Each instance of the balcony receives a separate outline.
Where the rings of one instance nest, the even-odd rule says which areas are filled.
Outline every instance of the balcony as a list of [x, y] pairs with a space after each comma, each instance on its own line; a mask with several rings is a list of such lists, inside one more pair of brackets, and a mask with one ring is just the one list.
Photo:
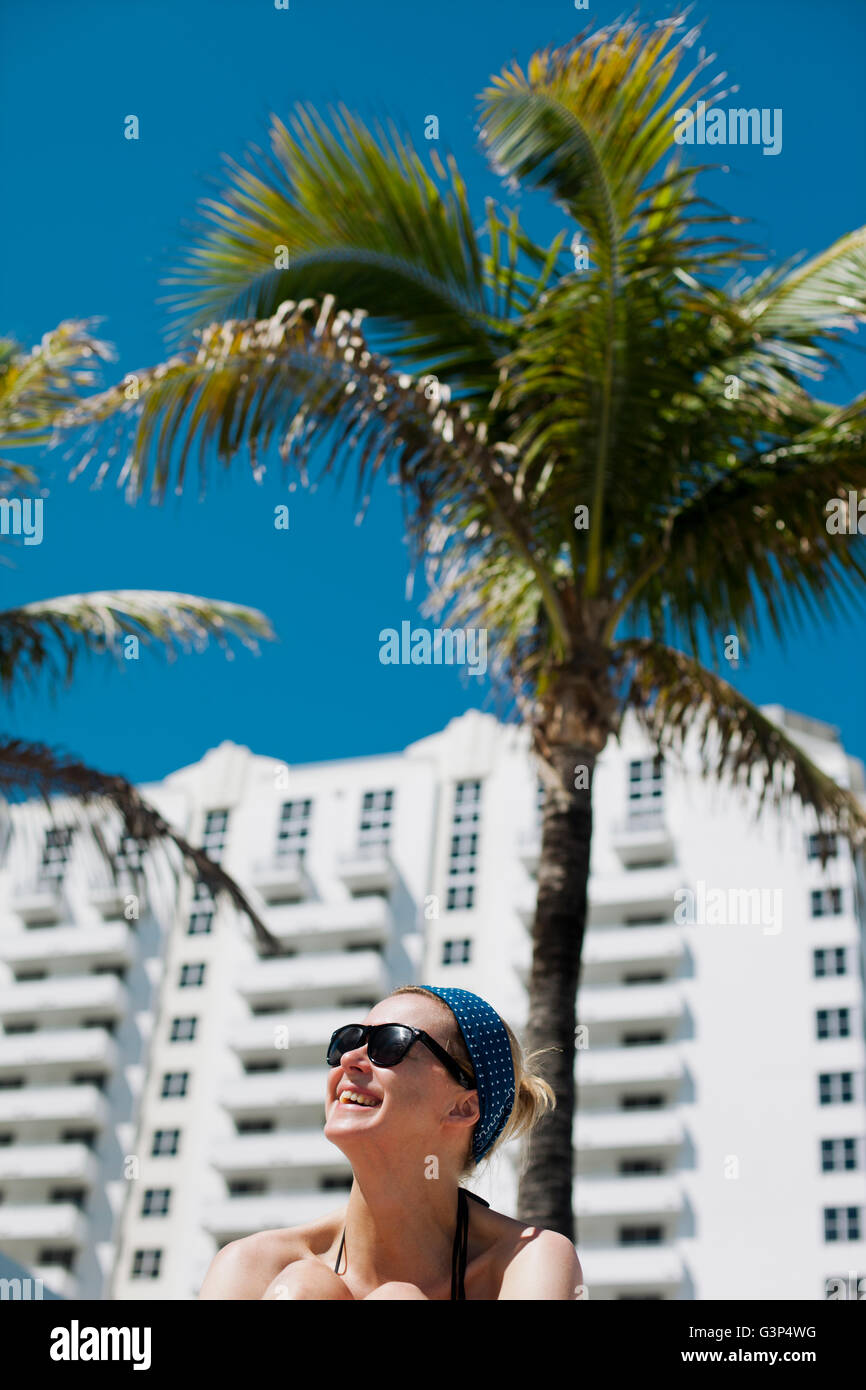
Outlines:
[[618, 854], [622, 863], [629, 867], [646, 863], [670, 859], [674, 849], [674, 842], [665, 820], [663, 807], [658, 806], [632, 810], [625, 820], [614, 826], [611, 835], [611, 845]]
[[37, 875], [31, 879], [19, 881], [11, 886], [9, 901], [10, 909], [17, 914], [28, 924], [45, 924], [59, 922], [66, 910], [62, 878], [48, 875]]
[[649, 966], [673, 968], [683, 959], [684, 945], [681, 928], [669, 926], [637, 926], [592, 929], [586, 932], [582, 960], [586, 967], [611, 965], [626, 968]]
[[681, 1119], [674, 1112], [658, 1109], [637, 1109], [635, 1110], [579, 1111], [575, 1119], [574, 1132], [577, 1149], [597, 1153], [605, 1150], [615, 1157], [620, 1151], [625, 1156], [633, 1149], [675, 1152], [683, 1142], [684, 1131]]
[[351, 945], [384, 945], [391, 935], [392, 916], [389, 904], [383, 897], [370, 897], [339, 903], [304, 903], [289, 907], [269, 919], [269, 930], [285, 946], [345, 947]]
[[253, 1176], [300, 1168], [311, 1168], [341, 1172], [348, 1171], [348, 1162], [342, 1152], [326, 1139], [320, 1129], [277, 1132], [242, 1136], [220, 1142], [215, 1147], [211, 1161], [216, 1170], [228, 1175]]
[[588, 920], [590, 924], [622, 924], [624, 917], [642, 915], [665, 918], [671, 924], [678, 901], [674, 895], [684, 887], [681, 873], [674, 868], [666, 866], [661, 868], [640, 868], [611, 875], [592, 875], [589, 882]]
[[232, 1197], [206, 1207], [202, 1220], [203, 1227], [221, 1243], [261, 1231], [294, 1226], [316, 1221], [344, 1206], [349, 1196], [348, 1190], [317, 1191], [296, 1191]]
[[29, 1242], [70, 1244], [78, 1248], [84, 1245], [87, 1238], [87, 1219], [73, 1203], [0, 1204], [0, 1249], [13, 1242]]
[[135, 875], [126, 869], [118, 873], [116, 883], [107, 877], [91, 880], [88, 891], [90, 901], [105, 918], [123, 917], [128, 897], [136, 898], [138, 916], [143, 910], [146, 892], [146, 881], [143, 873]]
[[612, 1179], [578, 1178], [575, 1189], [576, 1193], [575, 1210], [578, 1218], [594, 1217], [663, 1218], [678, 1214], [683, 1208], [683, 1192], [675, 1179], [662, 1175], [645, 1177], [627, 1176]]
[[360, 844], [354, 850], [339, 856], [337, 868], [338, 875], [350, 892], [376, 892], [389, 893], [395, 884], [396, 876], [388, 846], [380, 843]]
[[266, 902], [273, 903], [298, 901], [309, 895], [310, 887], [302, 854], [296, 852], [272, 855], [269, 859], [256, 862], [250, 870], [250, 881]]
[[82, 1014], [97, 1013], [112, 1019], [120, 1019], [127, 1012], [128, 996], [124, 984], [111, 974], [74, 976], [57, 976], [43, 980], [17, 983], [0, 988], [0, 1016], [5, 1022], [20, 1019], [50, 1022], [55, 1015], [65, 1013]]
[[74, 1066], [88, 1069], [110, 1071], [116, 1066], [118, 1057], [117, 1047], [111, 1035], [101, 1028], [78, 1028], [74, 1029], [53, 1029], [15, 1036], [0, 1036], [0, 1070], [19, 1072], [22, 1068], [55, 1066], [67, 1071]]
[[220, 1102], [231, 1114], [242, 1115], [267, 1111], [287, 1111], [299, 1107], [323, 1107], [329, 1069], [324, 1061], [325, 1043], [323, 1039], [322, 1046], [322, 1064], [316, 1068], [288, 1068], [279, 1072], [248, 1075], [237, 1079], [224, 1087], [220, 1095]]
[[667, 1086], [681, 1083], [685, 1073], [684, 1063], [676, 1046], [669, 1044], [580, 1049], [577, 1053], [577, 1081], [579, 1094], [586, 1088], [621, 1087], [639, 1083], [656, 1083]]
[[[240, 1056], [247, 1060], [273, 1058], [276, 1049], [278, 1057], [291, 1056], [293, 1062], [300, 1060], [325, 1063], [325, 1055], [329, 1039], [337, 1028], [352, 1020], [344, 1009], [289, 1012], [254, 1018], [234, 1028], [229, 1036], [229, 1046]], [[285, 1030], [283, 1038], [289, 1045], [285, 1048], [277, 1048], [277, 1029]]]
[[384, 963], [377, 951], [307, 953], [288, 959], [275, 959], [260, 963], [242, 972], [238, 982], [239, 992], [252, 1004], [267, 1004], [328, 1003], [333, 1002], [333, 995], [347, 992], [366, 995], [378, 999], [387, 989]]
[[618, 985], [581, 987], [577, 1003], [578, 1022], [582, 1024], [669, 1024], [677, 1022], [683, 1014], [684, 1004], [679, 989], [663, 984], [649, 984], [628, 986]]
[[63, 1086], [25, 1086], [10, 1090], [0, 1090], [0, 1124], [42, 1122], [67, 1123], [101, 1129], [106, 1122], [108, 1111], [106, 1099], [96, 1086], [84, 1084]]
[[91, 928], [56, 927], [49, 931], [22, 931], [0, 938], [0, 958], [16, 969], [38, 969], [53, 961], [73, 963], [83, 971], [96, 965], [127, 967], [133, 962], [135, 955], [135, 937], [131, 928], [124, 922]]
[[651, 1288], [677, 1290], [683, 1280], [684, 1268], [681, 1256], [671, 1246], [659, 1245], [655, 1246], [637, 1246], [581, 1247], [580, 1256], [584, 1279], [591, 1296], [596, 1289], [607, 1287], [621, 1290], [632, 1288], [637, 1291]]
[[84, 1143], [71, 1143], [45, 1144], [13, 1144], [0, 1147], [0, 1183], [9, 1184], [19, 1181], [49, 1180], [53, 1181], [83, 1183], [89, 1186], [96, 1182], [98, 1174], [98, 1165], [96, 1157]]

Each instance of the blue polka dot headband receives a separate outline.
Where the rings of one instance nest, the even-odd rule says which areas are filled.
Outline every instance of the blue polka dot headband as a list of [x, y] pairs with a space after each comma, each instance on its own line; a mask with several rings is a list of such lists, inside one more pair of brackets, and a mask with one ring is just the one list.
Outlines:
[[515, 1097], [515, 1079], [510, 1043], [503, 1023], [497, 1012], [484, 1000], [473, 993], [459, 988], [422, 986], [426, 990], [438, 996], [447, 1004], [456, 1018], [472, 1062], [479, 1098], [480, 1118], [473, 1135], [473, 1154], [476, 1164], [493, 1144], [505, 1126], [511, 1113]]

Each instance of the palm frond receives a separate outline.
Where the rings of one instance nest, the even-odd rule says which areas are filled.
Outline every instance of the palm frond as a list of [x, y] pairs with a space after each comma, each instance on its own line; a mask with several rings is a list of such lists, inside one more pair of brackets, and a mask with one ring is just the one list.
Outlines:
[[124, 640], [132, 636], [146, 645], [158, 643], [172, 660], [178, 651], [202, 650], [212, 636], [230, 659], [233, 653], [228, 639], [233, 638], [255, 653], [259, 651], [257, 637], [272, 641], [275, 636], [268, 619], [260, 611], [227, 601], [164, 591], [117, 590], [74, 595], [42, 600], [0, 612], [0, 685], [8, 695], [19, 682], [33, 686], [39, 676], [47, 675], [52, 684], [72, 681], [77, 661], [84, 651], [112, 655], [122, 663]]
[[614, 654], [624, 685], [623, 708], [633, 708], [639, 721], [661, 752], [672, 750], [680, 754], [692, 731], [699, 739], [702, 775], [758, 791], [757, 816], [768, 797], [781, 812], [794, 802], [814, 813], [821, 828], [843, 834], [856, 847], [866, 842], [866, 804], [823, 772], [792, 739], [729, 683], [685, 653], [644, 638], [629, 638], [615, 644]]
[[[105, 774], [45, 745], [0, 736], [0, 792], [7, 802], [39, 795], [51, 813], [53, 798], [59, 796], [73, 798], [63, 811], [79, 818], [78, 824], [90, 832], [93, 828], [93, 815], [99, 816], [113, 810], [120, 814], [125, 835], [144, 846], [157, 847], [175, 846], [190, 871], [216, 894], [226, 896], [250, 921], [260, 946], [269, 952], [278, 949], [278, 944], [242, 890], [228, 874], [201, 849], [195, 847], [140, 795], [136, 788], [122, 776]], [[100, 837], [96, 834], [94, 841], [111, 867], [111, 860]]]

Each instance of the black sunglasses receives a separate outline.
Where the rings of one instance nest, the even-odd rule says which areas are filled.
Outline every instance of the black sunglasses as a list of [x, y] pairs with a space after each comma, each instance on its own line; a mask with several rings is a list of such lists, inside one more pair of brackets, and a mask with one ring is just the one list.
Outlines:
[[331, 1037], [326, 1057], [328, 1064], [332, 1067], [339, 1065], [344, 1053], [359, 1048], [366, 1041], [369, 1060], [376, 1066], [393, 1067], [402, 1061], [416, 1041], [424, 1043], [465, 1089], [474, 1089], [475, 1085], [452, 1057], [427, 1032], [402, 1024], [378, 1024], [374, 1025], [346, 1025], [336, 1030]]

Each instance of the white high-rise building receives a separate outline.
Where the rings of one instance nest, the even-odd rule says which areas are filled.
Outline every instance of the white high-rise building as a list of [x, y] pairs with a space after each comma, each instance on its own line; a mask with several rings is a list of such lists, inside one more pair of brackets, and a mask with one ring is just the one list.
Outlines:
[[[246, 919], [151, 867], [143, 898], [136, 880], [111, 888], [93, 855], [35, 805], [12, 808], [14, 829], [0, 881], [0, 1249], [68, 1297], [186, 1299], [194, 1296], [219, 1245], [256, 1230], [300, 1224], [341, 1206], [352, 1175], [344, 1156], [322, 1136], [329, 1034], [402, 983], [456, 984], [489, 998], [519, 1034], [525, 1021], [541, 798], [525, 734], [473, 711], [398, 754], [290, 767], [227, 742], [142, 793], [195, 843], [203, 844], [250, 893], [282, 951], [262, 956]], [[575, 1203], [579, 1249], [590, 1298], [822, 1299], [837, 1277], [842, 1297], [866, 1274], [866, 1047], [864, 1043], [863, 872], [839, 839], [823, 869], [805, 816], [766, 809], [757, 825], [745, 794], [700, 779], [698, 750], [663, 765], [630, 720], [596, 766], [589, 918], [578, 1003]], [[863, 795], [863, 769], [827, 727], [774, 706], [764, 708], [826, 773]], [[516, 1215], [518, 1145], [501, 1151], [473, 1186], [497, 1208]]]

